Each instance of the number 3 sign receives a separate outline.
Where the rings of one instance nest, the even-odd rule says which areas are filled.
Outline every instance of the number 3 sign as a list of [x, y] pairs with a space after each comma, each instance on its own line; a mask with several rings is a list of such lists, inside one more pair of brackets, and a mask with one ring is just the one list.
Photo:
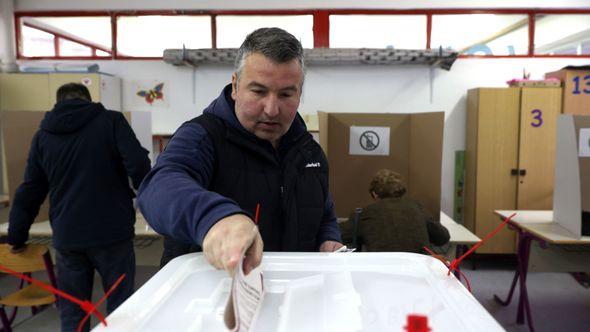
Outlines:
[[542, 113], [542, 111], [538, 109], [535, 109], [531, 111], [531, 114], [533, 114], [533, 122], [531, 122], [531, 126], [535, 128], [542, 126], [543, 122]]

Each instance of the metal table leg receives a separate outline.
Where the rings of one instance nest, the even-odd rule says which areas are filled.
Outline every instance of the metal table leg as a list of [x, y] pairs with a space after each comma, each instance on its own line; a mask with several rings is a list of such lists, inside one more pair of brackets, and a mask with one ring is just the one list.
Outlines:
[[532, 312], [528, 295], [528, 291], [526, 285], [526, 279], [528, 271], [531, 244], [533, 240], [539, 242], [542, 248], [546, 248], [547, 246], [546, 242], [530, 233], [526, 232], [514, 225], [511, 225], [513, 229], [517, 229], [518, 235], [517, 262], [517, 267], [508, 296], [505, 300], [500, 299], [497, 295], [493, 295], [495, 300], [502, 305], [507, 306], [511, 302], [516, 286], [517, 280], [519, 283], [519, 299], [517, 313], [517, 324], [525, 324], [525, 314], [530, 332], [535, 332], [534, 324], [532, 318]]

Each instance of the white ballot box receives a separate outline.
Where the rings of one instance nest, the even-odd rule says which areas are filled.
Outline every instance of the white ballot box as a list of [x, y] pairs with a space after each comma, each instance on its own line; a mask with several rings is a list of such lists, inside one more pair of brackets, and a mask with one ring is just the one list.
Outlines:
[[[429, 256], [409, 253], [265, 253], [262, 262], [264, 289], [261, 305], [252, 325], [252, 331], [404, 331], [408, 315], [415, 314], [427, 316], [428, 324], [432, 331], [505, 331], [453, 275], [448, 276], [446, 267], [439, 261]], [[231, 279], [224, 271], [215, 270], [199, 252], [182, 256], [174, 259], [145, 284], [131, 297], [107, 318], [108, 328], [98, 324], [93, 331], [227, 331], [222, 318], [230, 291]]]

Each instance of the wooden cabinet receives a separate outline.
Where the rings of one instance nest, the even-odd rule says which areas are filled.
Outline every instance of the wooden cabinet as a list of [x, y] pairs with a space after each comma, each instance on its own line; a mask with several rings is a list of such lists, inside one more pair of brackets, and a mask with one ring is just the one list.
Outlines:
[[9, 74], [0, 74], [0, 111], [48, 111], [52, 108], [56, 101], [56, 92], [61, 85], [72, 82], [84, 84], [89, 90], [93, 101], [100, 101], [108, 109], [121, 110], [121, 86], [120, 79], [109, 75], [93, 73], [11, 73]]
[[[481, 88], [469, 90], [468, 99], [466, 148], [465, 225], [479, 237], [483, 237], [497, 227], [500, 222], [499, 218], [493, 214], [493, 210], [500, 209], [513, 210], [552, 209], [557, 116], [561, 113], [561, 88]], [[514, 232], [504, 229], [479, 249], [477, 253], [514, 253], [516, 241]]]
[[20, 74], [13, 73], [9, 74], [0, 74], [0, 110], [14, 111], [15, 110], [44, 111], [48, 111], [51, 107], [49, 95], [49, 76], [46, 74]]

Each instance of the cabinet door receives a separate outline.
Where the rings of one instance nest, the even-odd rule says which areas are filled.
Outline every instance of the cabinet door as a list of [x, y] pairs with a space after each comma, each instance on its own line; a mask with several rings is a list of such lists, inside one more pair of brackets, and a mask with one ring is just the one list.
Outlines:
[[48, 111], [52, 105], [49, 100], [49, 95], [48, 91], [49, 83], [47, 74], [29, 74], [16, 73], [12, 74], [0, 74], [0, 110], [5, 111]]
[[517, 208], [521, 210], [552, 210], [554, 180], [557, 119], [561, 110], [562, 88], [523, 88], [521, 95], [520, 135], [519, 144], [519, 169], [520, 173], [518, 181]]
[[[499, 209], [514, 209], [516, 205], [516, 197], [517, 177], [511, 174], [511, 170], [517, 168], [518, 162], [518, 133], [519, 127], [520, 89], [516, 88], [479, 89], [477, 132], [476, 200], [475, 217], [476, 222], [475, 233], [481, 238], [492, 231], [499, 225], [500, 221], [493, 211]], [[515, 248], [515, 236], [513, 232], [505, 228], [478, 250], [478, 253], [513, 253]]]
[[49, 87], [50, 99], [51, 105], [54, 105], [56, 101], [56, 93], [60, 86], [69, 83], [80, 83], [85, 85], [88, 89], [90, 93], [92, 100], [96, 102], [100, 101], [100, 75], [93, 73], [50, 73], [49, 76]]

